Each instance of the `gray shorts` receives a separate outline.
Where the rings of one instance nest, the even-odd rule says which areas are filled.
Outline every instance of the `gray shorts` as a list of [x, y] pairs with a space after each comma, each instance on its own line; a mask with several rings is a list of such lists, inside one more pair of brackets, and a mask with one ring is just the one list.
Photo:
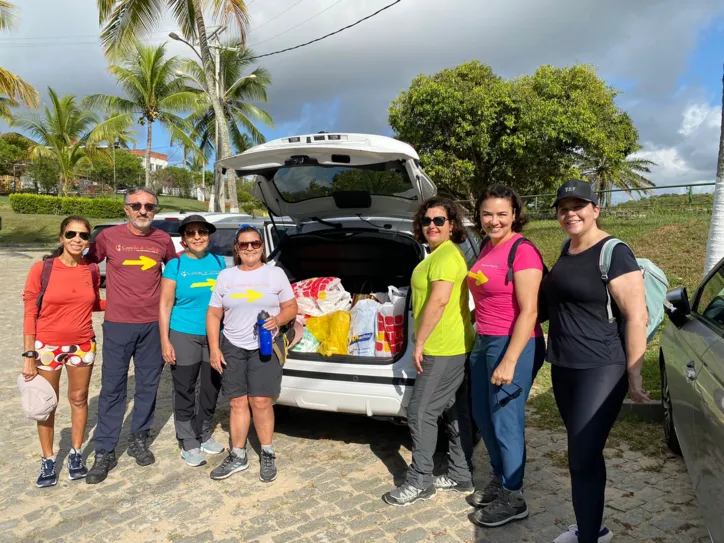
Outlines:
[[222, 380], [222, 391], [227, 398], [235, 398], [244, 396], [261, 397], [277, 397], [281, 390], [282, 367], [277, 356], [273, 351], [271, 357], [262, 357], [258, 350], [248, 350], [235, 346], [222, 334], [220, 348], [226, 363], [223, 367]]
[[210, 357], [207, 337], [204, 335], [193, 335], [170, 330], [169, 338], [176, 355], [176, 365], [181, 366], [192, 366], [202, 362], [209, 363]]

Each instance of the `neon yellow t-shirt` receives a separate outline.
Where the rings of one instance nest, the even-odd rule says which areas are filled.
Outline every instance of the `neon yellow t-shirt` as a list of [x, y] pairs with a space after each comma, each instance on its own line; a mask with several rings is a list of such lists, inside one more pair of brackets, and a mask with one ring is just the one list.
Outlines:
[[446, 241], [435, 250], [414, 269], [411, 279], [413, 313], [416, 333], [419, 328], [424, 308], [429, 299], [434, 281], [446, 281], [454, 284], [450, 299], [439, 322], [425, 343], [424, 354], [431, 356], [454, 356], [470, 352], [474, 341], [474, 331], [471, 324], [469, 302], [469, 294], [466, 278], [468, 270], [463, 254], [457, 245], [450, 241]]

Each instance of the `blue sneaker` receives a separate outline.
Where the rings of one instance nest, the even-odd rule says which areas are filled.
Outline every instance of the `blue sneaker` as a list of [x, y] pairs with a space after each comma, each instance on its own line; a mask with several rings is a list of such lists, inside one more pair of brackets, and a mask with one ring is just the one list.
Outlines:
[[81, 453], [77, 452], [71, 452], [68, 457], [68, 465], [69, 479], [74, 480], [81, 479], [86, 477], [88, 471], [86, 467], [83, 459]]
[[41, 488], [55, 486], [58, 481], [58, 475], [56, 469], [56, 464], [55, 460], [43, 458], [41, 461], [41, 471], [36, 483], [37, 488]]
[[224, 452], [225, 448], [220, 444], [211, 436], [209, 439], [200, 444], [201, 451], [207, 454], [215, 455], [220, 454]]

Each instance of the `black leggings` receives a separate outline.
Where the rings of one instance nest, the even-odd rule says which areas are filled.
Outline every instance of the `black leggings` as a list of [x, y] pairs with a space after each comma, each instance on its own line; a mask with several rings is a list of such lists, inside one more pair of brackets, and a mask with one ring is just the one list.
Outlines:
[[606, 469], [603, 451], [610, 431], [618, 416], [628, 388], [626, 369], [624, 365], [612, 365], [588, 369], [573, 369], [552, 365], [552, 385], [557, 404], [567, 430], [569, 468], [571, 476], [572, 500], [579, 532], [578, 543], [596, 543], [603, 517], [606, 476]]

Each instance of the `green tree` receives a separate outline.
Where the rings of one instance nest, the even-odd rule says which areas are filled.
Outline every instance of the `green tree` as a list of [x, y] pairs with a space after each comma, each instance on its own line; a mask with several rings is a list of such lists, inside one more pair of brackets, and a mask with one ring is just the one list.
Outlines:
[[27, 171], [28, 176], [33, 180], [37, 188], [41, 189], [44, 193], [55, 193], [58, 188], [58, 182], [60, 174], [57, 163], [53, 159], [44, 157], [38, 157], [29, 167]]
[[614, 189], [624, 189], [629, 196], [633, 196], [633, 189], [647, 189], [639, 192], [650, 193], [655, 184], [642, 174], [651, 172], [650, 167], [657, 165], [652, 161], [635, 157], [625, 157], [616, 156], [606, 158], [582, 157], [578, 165], [583, 177], [593, 184], [599, 193], [599, 201], [603, 207], [607, 207], [611, 201], [611, 193], [606, 191]]
[[114, 168], [113, 159], [109, 160], [95, 161], [89, 172], [89, 176], [91, 180], [98, 183], [103, 187], [112, 187], [114, 191], [119, 188], [128, 188], [139, 184], [139, 181], [145, 174], [142, 162], [138, 157], [126, 151], [120, 150], [115, 150], [115, 184], [114, 181]]
[[459, 198], [474, 199], [483, 187], [496, 183], [511, 185], [522, 192], [541, 192], [554, 189], [567, 177], [581, 174], [576, 166], [581, 155], [605, 158], [628, 156], [636, 144], [638, 134], [630, 119], [618, 109], [614, 101], [617, 92], [600, 79], [592, 67], [584, 65], [562, 68], [542, 66], [533, 74], [506, 81], [494, 74], [490, 67], [475, 61], [429, 76], [421, 75], [414, 79], [410, 88], [395, 99], [389, 108], [389, 122], [397, 137], [413, 145], [421, 156], [421, 163], [443, 192]]
[[135, 121], [147, 127], [145, 163], [146, 172], [145, 181], [146, 186], [150, 186], [152, 137], [154, 121], [164, 125], [173, 139], [195, 148], [194, 139], [186, 134], [194, 132], [192, 126], [177, 114], [190, 109], [195, 103], [196, 93], [185, 88], [184, 78], [176, 75], [180, 64], [176, 57], [167, 58], [164, 44], [157, 46], [147, 46], [136, 42], [134, 52], [126, 56], [122, 65], [110, 65], [109, 70], [116, 78], [126, 96], [122, 97], [97, 94], [89, 96], [83, 101], [87, 107], [96, 108], [115, 115], [102, 124], [104, 130], [111, 134], [116, 134], [124, 127]]
[[[149, 31], [160, 23], [166, 10], [171, 12], [184, 37], [192, 42], [198, 43], [204, 69], [204, 79], [216, 118], [224, 120], [223, 106], [215, 87], [215, 66], [208, 40], [204, 12], [211, 12], [214, 19], [236, 31], [244, 45], [249, 22], [249, 18], [245, 0], [97, 0], [100, 24], [105, 24], [101, 37], [107, 55], [111, 56], [130, 49], [133, 43], [143, 34]], [[231, 154], [231, 142], [229, 128], [226, 123], [220, 122], [220, 159]], [[222, 182], [218, 174], [214, 174], [215, 194], [219, 193]], [[215, 211], [220, 210], [218, 198], [214, 202]]]
[[27, 158], [28, 154], [27, 150], [4, 139], [0, 138], [0, 175], [14, 175], [16, 171], [13, 166], [16, 166]]
[[[39, 101], [39, 96], [37, 92], [33, 87], [18, 76], [0, 67], [0, 95], [5, 95], [0, 97], [0, 117], [9, 120], [12, 116], [9, 107], [23, 104], [33, 108], [38, 107]], [[14, 4], [6, 0], [0, 0], [0, 31], [11, 29], [17, 17], [18, 11]]]
[[155, 189], [161, 192], [163, 188], [176, 188], [180, 189], [182, 197], [189, 197], [191, 190], [195, 183], [195, 175], [187, 169], [173, 166], [158, 169], [152, 173], [152, 184]]
[[91, 165], [91, 159], [95, 156], [102, 156], [103, 152], [94, 147], [94, 141], [103, 141], [106, 136], [102, 130], [97, 130], [97, 115], [79, 106], [74, 95], [59, 97], [52, 88], [48, 89], [50, 105], [44, 106], [44, 116], [36, 115], [16, 118], [12, 124], [21, 128], [31, 135], [28, 137], [30, 157], [34, 160], [43, 157], [51, 159], [55, 162], [58, 170], [58, 180], [60, 191], [66, 194], [77, 179], [79, 173]]

